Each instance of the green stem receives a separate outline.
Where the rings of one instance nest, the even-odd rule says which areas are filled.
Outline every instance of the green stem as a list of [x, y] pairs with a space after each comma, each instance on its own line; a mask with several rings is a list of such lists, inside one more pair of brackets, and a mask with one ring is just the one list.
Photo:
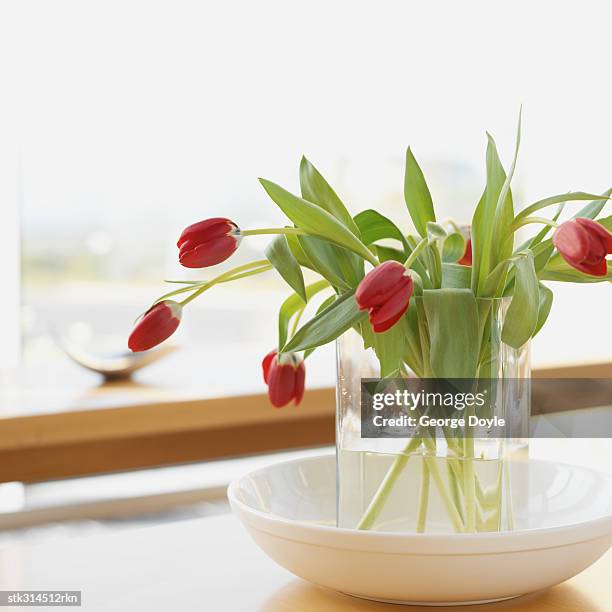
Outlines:
[[423, 238], [416, 246], [410, 254], [404, 263], [404, 267], [407, 269], [411, 267], [411, 266], [416, 260], [421, 253], [428, 244], [429, 241], [428, 238]]
[[541, 224], [555, 228], [559, 227], [559, 224], [552, 220], [541, 217], [517, 217], [514, 222], [509, 228], [502, 240], [502, 246], [500, 251], [504, 249], [509, 240], [513, 238], [516, 231], [522, 227], [529, 224]]
[[457, 459], [451, 458], [447, 458], [447, 469], [451, 495], [454, 503], [463, 522], [465, 520], [459, 483], [461, 483], [462, 476], [460, 464]]
[[266, 228], [246, 230], [240, 230], [239, 236], [264, 235], [273, 235], [277, 234], [294, 235], [308, 235], [309, 233], [302, 229], [298, 228], [285, 227], [287, 228]]
[[421, 444], [421, 438], [412, 438], [401, 453], [394, 460], [392, 465], [386, 474], [382, 482], [372, 499], [366, 511], [360, 520], [356, 528], [360, 530], [367, 530], [371, 528], [378, 517], [388, 498], [397, 480], [407, 463], [410, 457], [410, 453], [414, 452]]
[[280, 234], [289, 235], [302, 235], [311, 236], [350, 250], [366, 260], [374, 266], [378, 265], [379, 261], [375, 254], [366, 246], [362, 245], [364, 249], [356, 249], [344, 244], [338, 243], [324, 236], [300, 228], [290, 227], [282, 228], [266, 228], [247, 230], [240, 230], [239, 236], [266, 235]]
[[529, 224], [541, 224], [556, 228], [560, 225], [554, 221], [547, 218], [539, 217], [525, 217], [527, 218], [522, 218], [514, 222], [510, 227], [509, 231], [513, 233], [519, 229], [519, 228]]
[[293, 321], [291, 330], [290, 335], [290, 337], [294, 336], [296, 332], [301, 318], [304, 312], [305, 308], [305, 307], [301, 308], [297, 311]]
[[424, 458], [422, 458], [421, 467], [421, 479], [419, 495], [419, 504], [416, 528], [416, 533], [424, 533], [426, 524], [429, 497], [430, 481], [430, 473]]
[[[507, 529], [510, 530], [514, 530], [514, 522], [513, 503], [509, 462], [503, 457], [501, 457], [502, 467], [503, 472], [502, 475], [502, 483], [499, 490], [504, 489], [506, 493], [507, 515], [507, 522], [508, 520]], [[500, 492], [500, 509], [502, 503], [501, 494]]]
[[[190, 292], [205, 286], [210, 288], [212, 281], [203, 281], [191, 281], [185, 286], [167, 293], [158, 298], [155, 302], [156, 303], [177, 295]], [[229, 282], [257, 274], [271, 270], [274, 266], [267, 264], [249, 271], [237, 274], [219, 281], [218, 284]], [[181, 281], [164, 281], [166, 282], [181, 283]]]
[[460, 533], [465, 531], [464, 524], [458, 509], [454, 504], [452, 499], [444, 483], [437, 466], [435, 457], [425, 456], [424, 458], [431, 473], [435, 484], [446, 509], [450, 519], [456, 532]]
[[600, 194], [602, 195], [589, 194], [582, 192], [571, 192], [557, 196], [549, 197], [538, 201], [519, 212], [515, 217], [515, 221], [527, 217], [533, 213], [538, 211], [546, 207], [561, 203], [565, 203], [573, 201], [589, 200], [590, 199], [599, 201], [612, 199], [610, 195]]
[[470, 437], [464, 438], [464, 453], [465, 457], [463, 465], [464, 471], [464, 490], [466, 505], [466, 530], [469, 532], [476, 532], [476, 499], [475, 478], [473, 458], [474, 456], [474, 440]]
[[[454, 457], [448, 457], [447, 459], [450, 474], [449, 478], [451, 489], [451, 493], [456, 501], [456, 505], [465, 523], [465, 513], [462, 503], [462, 497], [465, 485], [463, 471], [462, 461]], [[474, 477], [477, 503], [476, 506], [476, 517], [477, 525], [485, 524], [482, 515], [481, 508], [485, 511], [490, 510], [492, 501], [487, 501], [487, 496], [483, 490], [477, 474]]]
[[[264, 271], [266, 271], [271, 268], [267, 259], [265, 260], [260, 260], [234, 268], [214, 278], [203, 285], [192, 294], [179, 303], [184, 306], [198, 297], [208, 289], [219, 283], [239, 278]], [[246, 273], [244, 275], [240, 275], [241, 271]], [[255, 267], [260, 269], [254, 271]]]
[[[460, 533], [465, 531], [464, 521], [461, 519], [460, 508], [456, 506], [442, 478], [436, 462], [436, 457], [434, 453], [434, 456], [424, 456], [428, 469], [432, 476], [448, 515], [456, 532]], [[435, 453], [436, 448], [436, 444], [435, 440], [425, 438], [423, 442], [426, 450]]]
[[252, 276], [268, 271], [272, 270], [274, 267], [270, 264], [247, 271], [232, 276], [219, 281], [219, 284], [230, 282], [251, 276]]

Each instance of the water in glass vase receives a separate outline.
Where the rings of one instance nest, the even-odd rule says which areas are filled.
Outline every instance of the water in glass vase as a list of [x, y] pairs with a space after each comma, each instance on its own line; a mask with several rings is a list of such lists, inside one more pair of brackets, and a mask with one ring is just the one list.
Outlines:
[[[413, 317], [407, 324], [416, 325], [413, 345], [401, 353], [402, 343], [397, 336], [373, 337], [367, 323], [347, 331], [337, 341], [337, 403], [336, 426], [337, 470], [337, 524], [342, 528], [411, 533], [473, 533], [511, 530], [522, 521], [526, 483], [512, 479], [512, 464], [525, 458], [530, 410], [529, 367], [529, 345], [514, 349], [501, 339], [508, 303], [506, 299], [476, 299], [470, 320], [458, 317], [452, 319], [452, 331], [437, 334], [443, 328], [435, 291], [426, 310], [424, 301], [415, 297], [408, 311]], [[420, 424], [420, 416], [447, 416], [443, 408], [427, 405], [396, 406], [389, 417], [415, 415], [418, 423], [407, 436], [397, 436], [390, 421], [389, 432], [372, 431], [369, 407], [376, 411], [385, 407], [368, 403], [372, 392], [362, 393], [362, 385], [372, 384], [386, 398], [386, 391], [407, 387], [401, 381], [411, 379], [426, 386], [443, 381], [463, 380], [474, 386], [493, 380], [492, 393], [482, 409], [462, 406], [467, 422], [454, 431], [451, 424]], [[503, 433], [488, 426], [469, 424], [471, 416], [505, 421]]]
[[338, 452], [338, 483], [337, 514], [339, 527], [391, 532], [444, 533], [486, 532], [512, 529], [511, 499], [507, 487], [508, 476], [504, 460], [497, 458], [480, 458], [486, 454], [479, 454], [474, 458], [417, 453], [410, 454], [341, 449]]

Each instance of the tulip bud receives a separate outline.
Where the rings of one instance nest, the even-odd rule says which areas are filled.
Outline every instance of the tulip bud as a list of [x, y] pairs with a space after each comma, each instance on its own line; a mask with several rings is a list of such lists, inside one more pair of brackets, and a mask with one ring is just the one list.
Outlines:
[[553, 243], [564, 260], [571, 266], [584, 273], [595, 276], [605, 276], [607, 272], [606, 256], [612, 253], [612, 234], [600, 224], [588, 218], [575, 218], [561, 224], [556, 230], [553, 236]]
[[396, 261], [387, 261], [372, 270], [362, 279], [355, 293], [355, 297], [359, 310], [368, 310], [369, 319], [375, 333], [380, 333], [386, 331], [399, 321], [408, 308], [410, 298], [413, 292], [413, 281], [405, 267]]
[[201, 268], [215, 265], [224, 261], [237, 249], [240, 239], [238, 226], [230, 220], [225, 218], [212, 218], [188, 226], [182, 233], [177, 243], [179, 250], [179, 261], [184, 267], [193, 268]]
[[154, 305], [139, 319], [128, 339], [128, 348], [134, 352], [138, 352], [145, 351], [161, 343], [173, 334], [178, 327], [181, 319], [182, 311], [182, 305], [172, 300], [165, 300]]
[[468, 266], [472, 266], [472, 245], [471, 238], [467, 236], [465, 250], [463, 255], [457, 262], [458, 264]]
[[262, 364], [264, 381], [268, 386], [268, 394], [271, 404], [278, 408], [283, 407], [293, 400], [296, 406], [301, 402], [304, 393], [305, 369], [303, 360], [297, 353], [284, 353], [279, 356], [275, 349], [264, 357]]

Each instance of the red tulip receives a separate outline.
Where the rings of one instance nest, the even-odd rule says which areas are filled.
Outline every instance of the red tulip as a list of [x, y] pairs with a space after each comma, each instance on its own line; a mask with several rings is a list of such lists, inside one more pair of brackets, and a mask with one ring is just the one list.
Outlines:
[[277, 351], [273, 350], [264, 357], [262, 364], [264, 381], [268, 386], [268, 394], [271, 404], [278, 408], [283, 407], [293, 400], [296, 406], [301, 402], [304, 393], [305, 369], [303, 360], [297, 353], [284, 353], [279, 357]]
[[161, 343], [173, 334], [178, 327], [181, 319], [182, 311], [182, 305], [169, 299], [156, 304], [147, 311], [138, 321], [128, 339], [128, 347], [134, 352], [139, 352], [147, 350]]
[[201, 268], [215, 265], [224, 261], [231, 256], [238, 246], [240, 237], [238, 225], [226, 218], [212, 218], [188, 226], [182, 233], [177, 243], [179, 250], [179, 260], [182, 265], [189, 268]]
[[372, 270], [362, 279], [355, 293], [355, 299], [360, 310], [368, 310], [370, 322], [375, 333], [379, 333], [388, 330], [401, 318], [408, 308], [410, 298], [413, 292], [413, 282], [406, 269], [403, 265], [395, 261], [387, 261]]
[[472, 247], [471, 238], [467, 238], [466, 243], [465, 250], [463, 256], [456, 263], [467, 266], [472, 266]]
[[575, 218], [561, 224], [556, 230], [553, 236], [553, 243], [565, 261], [571, 266], [580, 271], [593, 276], [605, 276], [607, 272], [606, 256], [612, 253], [612, 234], [600, 224], [588, 218]]

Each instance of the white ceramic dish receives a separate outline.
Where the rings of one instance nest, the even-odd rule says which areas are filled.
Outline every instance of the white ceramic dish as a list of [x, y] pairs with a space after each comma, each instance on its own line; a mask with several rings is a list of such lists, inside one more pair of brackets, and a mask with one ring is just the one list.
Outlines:
[[581, 572], [605, 553], [612, 544], [612, 477], [584, 468], [538, 461], [532, 461], [515, 468], [524, 471], [519, 480], [527, 485], [528, 503], [518, 521], [522, 528], [511, 532], [479, 534], [400, 534], [335, 528], [335, 456], [327, 455], [290, 461], [256, 471], [233, 482], [228, 489], [228, 497], [234, 511], [259, 546], [273, 559], [294, 574], [318, 585], [359, 597], [398, 603], [414, 603], [429, 605], [453, 605], [506, 599], [553, 586]]

